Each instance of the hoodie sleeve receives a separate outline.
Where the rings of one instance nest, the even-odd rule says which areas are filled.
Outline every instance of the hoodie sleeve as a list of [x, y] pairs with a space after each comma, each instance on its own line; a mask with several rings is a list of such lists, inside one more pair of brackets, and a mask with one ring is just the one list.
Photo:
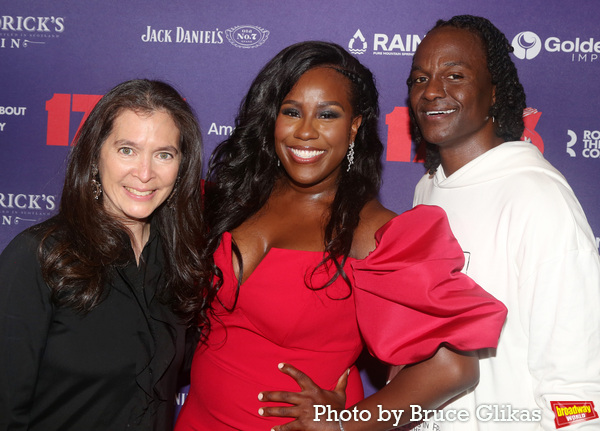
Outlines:
[[[538, 193], [530, 195], [530, 206], [526, 208], [528, 216], [521, 235], [522, 239], [517, 261], [520, 269], [518, 284], [519, 306], [513, 311], [518, 314], [522, 329], [528, 338], [527, 353], [527, 364], [532, 380], [535, 401], [542, 410], [542, 429], [551, 430], [568, 425], [567, 430], [596, 430], [600, 428], [600, 340], [600, 260], [593, 235], [582, 209], [571, 190], [552, 183]], [[595, 406], [587, 411], [586, 406]]]

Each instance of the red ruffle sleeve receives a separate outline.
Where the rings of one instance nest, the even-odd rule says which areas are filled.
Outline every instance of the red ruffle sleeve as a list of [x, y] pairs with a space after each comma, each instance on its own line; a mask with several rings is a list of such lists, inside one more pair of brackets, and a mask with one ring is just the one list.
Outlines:
[[438, 207], [421, 205], [394, 218], [378, 230], [375, 236], [377, 248], [364, 259], [352, 262], [355, 290], [357, 317], [362, 334], [371, 354], [390, 364], [397, 365], [414, 363], [429, 358], [443, 342], [462, 352], [484, 348], [495, 348], [507, 313], [506, 307], [464, 274], [460, 272], [464, 264], [464, 254], [452, 233], [444, 211]]

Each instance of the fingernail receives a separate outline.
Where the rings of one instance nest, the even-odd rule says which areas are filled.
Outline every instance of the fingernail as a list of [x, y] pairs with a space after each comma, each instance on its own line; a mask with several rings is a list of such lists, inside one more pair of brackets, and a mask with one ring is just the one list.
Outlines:
[[259, 408], [258, 413], [260, 413], [258, 414], [262, 416], [264, 413], [264, 412], [263, 408]]
[[281, 370], [284, 366], [286, 364], [282, 363], [279, 363], [278, 366], [279, 369]]
[[259, 400], [263, 400], [263, 396], [264, 397], [262, 392], [258, 394], [258, 398]]

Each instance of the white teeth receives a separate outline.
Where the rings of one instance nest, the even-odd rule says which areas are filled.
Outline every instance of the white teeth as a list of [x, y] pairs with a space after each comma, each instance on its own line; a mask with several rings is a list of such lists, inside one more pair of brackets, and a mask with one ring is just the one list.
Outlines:
[[129, 187], [125, 187], [127, 191], [128, 190], [131, 193], [138, 196], [147, 196], [154, 192], [152, 191], [154, 190], [143, 191], [139, 191], [135, 189]]
[[449, 114], [457, 110], [455, 109], [448, 109], [450, 110], [438, 111], [428, 111], [427, 110], [426, 115], [430, 116], [434, 115]]
[[303, 150], [294, 148], [290, 148], [290, 149], [294, 155], [300, 158], [305, 159], [309, 159], [317, 156], [324, 153], [326, 151], [322, 150]]

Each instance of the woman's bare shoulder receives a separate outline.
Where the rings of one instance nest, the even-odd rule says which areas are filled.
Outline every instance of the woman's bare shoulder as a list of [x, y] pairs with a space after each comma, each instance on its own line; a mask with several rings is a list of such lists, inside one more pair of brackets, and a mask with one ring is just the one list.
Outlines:
[[377, 199], [373, 199], [366, 204], [361, 211], [359, 224], [354, 234], [351, 256], [360, 259], [365, 258], [371, 251], [375, 249], [375, 232], [398, 214], [384, 207]]

